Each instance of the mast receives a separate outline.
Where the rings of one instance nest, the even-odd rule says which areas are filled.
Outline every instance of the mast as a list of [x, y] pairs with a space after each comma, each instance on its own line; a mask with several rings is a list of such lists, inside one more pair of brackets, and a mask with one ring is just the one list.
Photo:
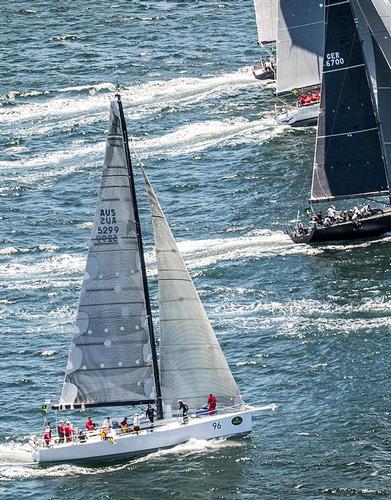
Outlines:
[[141, 227], [140, 223], [133, 172], [129, 147], [127, 129], [120, 94], [116, 94], [119, 109], [121, 126], [123, 136], [123, 140], [130, 187], [132, 197], [132, 201], [140, 252], [140, 264], [144, 288], [147, 315], [148, 321], [150, 341], [152, 356], [154, 380], [155, 380], [156, 393], [157, 415], [158, 419], [163, 419], [163, 411], [161, 391], [155, 339], [153, 325], [148, 285], [144, 255]]

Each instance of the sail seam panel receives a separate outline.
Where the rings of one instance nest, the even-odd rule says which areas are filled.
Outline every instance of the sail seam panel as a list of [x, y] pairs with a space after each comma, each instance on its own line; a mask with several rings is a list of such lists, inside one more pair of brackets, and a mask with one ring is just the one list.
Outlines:
[[326, 8], [332, 7], [340, 5], [347, 3], [350, 3], [350, 0], [344, 0], [337, 3], [334, 3], [329, 5], [325, 5]]
[[365, 67], [365, 64], [360, 64], [358, 65], [354, 65], [342, 67], [341, 68], [331, 69], [324, 70], [323, 73], [330, 73], [334, 72], [347, 70], [360, 67]]
[[368, 132], [370, 131], [377, 130], [377, 127], [373, 127], [373, 128], [359, 130], [357, 131], [348, 131], [341, 133], [336, 134], [320, 135], [319, 134], [318, 139], [321, 138], [334, 137], [347, 135], [351, 135], [355, 134]]
[[289, 26], [286, 27], [288, 28], [281, 28], [280, 30], [281, 32], [286, 31], [288, 32], [293, 29], [296, 29], [309, 26], [315, 26], [318, 24], [322, 24], [323, 26], [323, 21], [317, 21], [315, 22], [307, 23], [299, 25]]

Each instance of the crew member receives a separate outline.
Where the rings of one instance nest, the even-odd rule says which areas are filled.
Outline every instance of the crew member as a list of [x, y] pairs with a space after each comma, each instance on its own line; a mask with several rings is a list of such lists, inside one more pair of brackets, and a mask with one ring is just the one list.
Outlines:
[[64, 441], [65, 432], [64, 429], [64, 422], [61, 420], [60, 419], [57, 429], [59, 441], [59, 443], [63, 443]]
[[127, 421], [127, 417], [124, 417], [123, 421], [120, 423], [120, 427], [122, 432], [128, 432], [129, 430], [129, 426]]
[[45, 443], [48, 448], [49, 446], [52, 438], [51, 433], [51, 429], [49, 425], [45, 430], [44, 435], [43, 433], [43, 438]]
[[93, 423], [92, 418], [93, 417], [89, 416], [86, 421], [86, 424], [85, 424], [87, 431], [92, 431], [96, 429], [96, 425], [97, 424]]
[[179, 410], [182, 410], [183, 423], [186, 424], [188, 420], [188, 412], [189, 408], [187, 404], [181, 400], [176, 401], [179, 403]]
[[148, 418], [152, 425], [153, 427], [154, 421], [154, 416], [156, 412], [156, 410], [150, 405], [152, 404], [148, 404], [148, 406], [146, 410], [146, 418]]
[[71, 422], [69, 421], [67, 421], [65, 427], [64, 426], [65, 439], [66, 437], [66, 442], [71, 442], [72, 440], [72, 436], [74, 431], [73, 430], [71, 426]]
[[212, 393], [209, 395], [208, 402], [208, 414], [214, 414], [217, 412], [216, 408], [217, 402], [216, 398]]
[[133, 417], [133, 430], [138, 434], [141, 430], [140, 422], [140, 418], [138, 414], [136, 413]]

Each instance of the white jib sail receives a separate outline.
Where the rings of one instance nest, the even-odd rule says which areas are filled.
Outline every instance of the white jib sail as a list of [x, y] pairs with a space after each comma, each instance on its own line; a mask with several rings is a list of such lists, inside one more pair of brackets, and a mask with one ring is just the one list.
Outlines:
[[85, 273], [82, 287], [75, 328], [70, 349], [60, 404], [117, 403], [155, 399], [155, 387], [153, 377], [148, 325], [142, 275], [140, 268], [140, 252], [136, 230], [132, 198], [117, 101], [112, 101], [105, 159]]
[[160, 373], [163, 403], [166, 407], [175, 407], [179, 399], [186, 401], [192, 409], [205, 405], [210, 392], [216, 396], [219, 405], [229, 406], [241, 404], [242, 400], [240, 393], [199, 297], [156, 196], [144, 170], [143, 174], [150, 203], [157, 258], [159, 298], [160, 334]]

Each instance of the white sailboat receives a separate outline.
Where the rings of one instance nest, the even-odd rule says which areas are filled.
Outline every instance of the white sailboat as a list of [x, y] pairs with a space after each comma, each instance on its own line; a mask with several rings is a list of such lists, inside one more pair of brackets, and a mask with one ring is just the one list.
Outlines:
[[[59, 403], [51, 407], [55, 410], [138, 405], [151, 403], [156, 405], [158, 418], [154, 425], [137, 432], [123, 432], [111, 428], [109, 440], [97, 431], [84, 433], [83, 439], [73, 438], [64, 443], [55, 437], [35, 439], [33, 457], [38, 463], [114, 459], [134, 454], [139, 454], [185, 442], [191, 438], [208, 439], [249, 433], [252, 428], [252, 415], [257, 409], [245, 404], [226, 361], [153, 189], [144, 170], [143, 174], [150, 204], [158, 267], [160, 334], [160, 364], [157, 359], [136, 193], [128, 143], [126, 126], [120, 95], [111, 104], [110, 120], [104, 164], [91, 239], [74, 332], [69, 353], [64, 382]], [[201, 415], [196, 410], [204, 405], [211, 392], [217, 399], [217, 410]], [[183, 400], [189, 407], [189, 418], [173, 416], [173, 410], [178, 410], [178, 400]]]

